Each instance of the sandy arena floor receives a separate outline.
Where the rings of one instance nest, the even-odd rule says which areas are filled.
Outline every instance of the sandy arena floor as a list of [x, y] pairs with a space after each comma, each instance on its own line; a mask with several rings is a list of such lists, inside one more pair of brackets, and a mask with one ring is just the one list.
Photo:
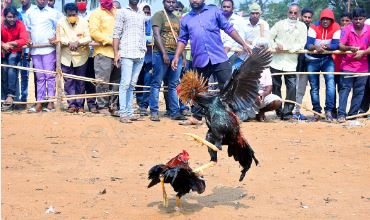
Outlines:
[[175, 194], [171, 187], [166, 186], [171, 200], [167, 209], [162, 206], [160, 185], [147, 189], [147, 172], [154, 164], [166, 162], [185, 148], [190, 154], [192, 168], [208, 162], [209, 156], [205, 147], [187, 139], [182, 133], [191, 132], [204, 137], [207, 129], [205, 125], [197, 127], [181, 127], [174, 121], [164, 119], [159, 123], [153, 123], [148, 119], [129, 125], [122, 124], [115, 118], [106, 116], [86, 114], [82, 115], [72, 115], [65, 113], [44, 113], [38, 114], [16, 113], [2, 113], [2, 219], [171, 219], [335, 219], [368, 219], [370, 215], [370, 120], [360, 119], [360, 126], [352, 126], [352, 121], [344, 124], [280, 122], [271, 120], [264, 123], [251, 122], [242, 124], [244, 134], [252, 145], [260, 162], [258, 167], [253, 166], [242, 183], [238, 182], [240, 167], [225, 151], [219, 154], [219, 161], [218, 165], [205, 171], [206, 191], [202, 194], [191, 193], [183, 197], [183, 209], [175, 212]]

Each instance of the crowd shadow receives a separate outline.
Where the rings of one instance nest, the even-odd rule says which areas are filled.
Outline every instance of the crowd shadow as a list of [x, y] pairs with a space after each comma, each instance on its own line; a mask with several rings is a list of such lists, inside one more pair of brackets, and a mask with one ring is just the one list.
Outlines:
[[161, 198], [157, 201], [149, 203], [147, 206], [149, 207], [153, 207], [157, 206], [160, 212], [171, 214], [179, 213], [184, 214], [192, 214], [200, 211], [204, 208], [214, 208], [218, 206], [226, 206], [231, 207], [237, 210], [240, 209], [246, 209], [250, 206], [241, 203], [241, 199], [242, 200], [254, 199], [254, 196], [249, 196], [242, 187], [237, 187], [217, 186], [212, 189], [212, 193], [207, 195], [197, 194], [193, 192], [190, 193], [181, 198], [181, 209], [177, 211], [175, 208], [175, 194], [169, 195], [169, 203], [168, 208], [164, 207]]

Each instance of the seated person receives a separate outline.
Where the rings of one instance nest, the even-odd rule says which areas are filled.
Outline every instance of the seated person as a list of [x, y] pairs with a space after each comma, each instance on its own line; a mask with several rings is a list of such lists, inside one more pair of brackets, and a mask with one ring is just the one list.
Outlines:
[[266, 119], [265, 114], [265, 112], [272, 111], [276, 110], [277, 109], [281, 106], [282, 102], [281, 98], [278, 96], [274, 94], [272, 94], [272, 80], [271, 73], [269, 68], [266, 68], [261, 74], [261, 78], [259, 79], [260, 83], [259, 95], [257, 98], [256, 103], [259, 109], [255, 111], [257, 111], [256, 120], [259, 121], [263, 121]]

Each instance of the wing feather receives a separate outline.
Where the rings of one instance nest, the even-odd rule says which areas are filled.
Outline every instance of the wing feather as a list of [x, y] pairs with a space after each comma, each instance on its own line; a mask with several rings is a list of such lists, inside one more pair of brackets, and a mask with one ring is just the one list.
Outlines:
[[255, 105], [255, 101], [258, 94], [258, 89], [259, 79], [263, 70], [268, 67], [271, 61], [272, 56], [271, 52], [267, 49], [263, 49], [255, 48], [252, 54], [241, 66], [239, 70], [234, 71], [232, 76], [230, 80], [226, 83], [225, 87], [221, 90], [220, 95], [221, 100], [229, 104], [230, 107], [236, 112], [243, 111], [241, 110], [249, 109]]

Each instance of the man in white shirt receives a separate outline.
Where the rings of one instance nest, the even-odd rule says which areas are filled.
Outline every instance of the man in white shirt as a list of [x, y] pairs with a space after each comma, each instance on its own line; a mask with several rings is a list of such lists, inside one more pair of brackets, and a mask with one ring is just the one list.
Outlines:
[[[237, 69], [239, 68], [242, 63], [245, 59], [247, 55], [245, 52], [236, 52], [233, 50], [238, 49], [241, 51], [243, 50], [241, 46], [228, 35], [223, 31], [221, 31], [221, 35], [222, 41], [224, 45], [224, 49], [227, 54], [227, 55], [232, 66], [232, 70]], [[229, 22], [233, 24], [233, 28], [237, 31], [242, 38], [245, 39], [246, 35], [246, 23], [244, 19], [240, 16], [234, 13], [233, 12], [234, 8], [234, 4], [233, 0], [223, 0], [222, 3], [222, 8], [224, 16], [229, 20]]]
[[[37, 7], [30, 8], [28, 13], [25, 19], [25, 23], [28, 30], [30, 32], [31, 40], [33, 44], [41, 44], [54, 43], [57, 21], [59, 19], [58, 12], [52, 8], [48, 7], [47, 4], [48, 2], [44, 0], [36, 0]], [[37, 48], [32, 48], [30, 52], [32, 57], [34, 67], [37, 69], [41, 69], [46, 70], [55, 71], [56, 63], [56, 55], [54, 45], [49, 47]], [[49, 97], [55, 96], [55, 77], [54, 75], [36, 72], [37, 90], [37, 101], [41, 101], [45, 99], [46, 95]], [[30, 111], [35, 112], [39, 112], [43, 109], [41, 103], [38, 103], [34, 109], [30, 109]], [[54, 109], [54, 103], [50, 102], [44, 110], [46, 111], [50, 111]]]
[[[276, 51], [273, 56], [272, 61], [270, 65], [271, 69], [271, 73], [291, 72], [296, 71], [296, 68], [298, 60], [298, 55], [286, 53], [287, 51], [291, 52], [295, 52], [304, 48], [307, 40], [307, 28], [305, 24], [298, 20], [300, 13], [300, 7], [296, 4], [289, 5], [288, 14], [288, 18], [278, 22], [270, 29], [270, 47]], [[296, 101], [296, 74], [291, 74], [289, 75], [284, 75], [285, 83], [287, 88], [286, 91], [286, 100]], [[295, 105], [290, 103], [284, 103], [284, 109], [280, 108], [276, 111], [277, 116], [284, 120], [289, 120], [293, 117], [292, 111]], [[273, 83], [273, 93], [281, 97], [282, 75], [272, 77]]]
[[250, 15], [248, 19], [246, 21], [246, 25], [247, 25], [245, 30], [246, 32], [246, 39], [247, 43], [252, 45], [253, 47], [257, 44], [265, 44], [265, 42], [268, 42], [269, 32], [269, 24], [261, 18], [262, 10], [261, 12], [261, 7], [256, 3], [252, 3], [249, 7]]

